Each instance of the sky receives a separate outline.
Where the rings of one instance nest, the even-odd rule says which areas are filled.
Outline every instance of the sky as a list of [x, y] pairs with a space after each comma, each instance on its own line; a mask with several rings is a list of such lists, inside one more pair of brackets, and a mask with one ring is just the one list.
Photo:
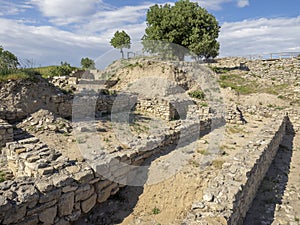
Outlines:
[[[30, 60], [34, 66], [59, 65], [61, 61], [65, 61], [75, 66], [80, 66], [80, 58], [87, 57], [95, 60], [102, 57], [113, 49], [109, 42], [116, 30], [123, 30], [131, 36], [132, 43], [139, 42], [144, 33], [146, 26], [145, 18], [148, 8], [155, 4], [173, 3], [176, 1], [152, 0], [144, 1], [128, 0], [0, 0], [0, 46], [12, 52], [23, 62]], [[196, 0], [198, 4], [216, 17], [221, 27], [218, 40], [221, 44], [219, 57], [234, 56], [244, 56], [282, 52], [300, 52], [300, 0]]]

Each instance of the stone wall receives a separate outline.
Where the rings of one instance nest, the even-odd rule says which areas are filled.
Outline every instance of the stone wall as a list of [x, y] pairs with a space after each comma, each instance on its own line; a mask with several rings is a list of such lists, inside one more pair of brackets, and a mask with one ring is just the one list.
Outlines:
[[0, 119], [0, 148], [4, 146], [5, 146], [6, 143], [9, 142], [13, 141], [13, 129], [12, 125], [8, 124], [6, 121]]
[[194, 120], [188, 120], [178, 124], [165, 132], [160, 132], [154, 137], [141, 143], [128, 150], [122, 150], [118, 152], [110, 154], [106, 159], [93, 164], [93, 162], [80, 162], [72, 161], [62, 156], [60, 152], [50, 148], [36, 138], [30, 138], [8, 143], [3, 150], [4, 155], [6, 155], [9, 167], [17, 178], [13, 181], [6, 181], [0, 184], [0, 224], [5, 224], [33, 225], [42, 223], [47, 224], [58, 224], [56, 225], [69, 224], [76, 220], [83, 214], [88, 212], [94, 207], [96, 203], [101, 203], [105, 201], [112, 195], [116, 194], [120, 188], [130, 181], [125, 179], [131, 179], [136, 177], [134, 173], [139, 172], [125, 169], [118, 166], [119, 162], [136, 166], [140, 165], [152, 155], [165, 150], [172, 146], [183, 145], [193, 142], [199, 138], [199, 132], [210, 127], [211, 120], [208, 119], [196, 124]]
[[290, 131], [290, 124], [288, 116], [282, 120], [275, 120], [267, 127], [266, 127], [258, 134], [256, 139], [252, 141], [230, 161], [224, 163], [220, 172], [217, 177], [213, 178], [209, 183], [207, 187], [204, 191], [202, 201], [193, 204], [192, 210], [185, 224], [222, 224], [235, 225], [242, 224], [243, 220], [255, 197], [258, 188], [277, 153], [279, 146], [282, 141], [285, 134]]
[[176, 111], [170, 102], [166, 100], [157, 98], [153, 98], [155, 99], [139, 99], [135, 108], [139, 113], [139, 111], [144, 112], [151, 113], [151, 115], [157, 116], [166, 120], [171, 120], [175, 118], [175, 113]]

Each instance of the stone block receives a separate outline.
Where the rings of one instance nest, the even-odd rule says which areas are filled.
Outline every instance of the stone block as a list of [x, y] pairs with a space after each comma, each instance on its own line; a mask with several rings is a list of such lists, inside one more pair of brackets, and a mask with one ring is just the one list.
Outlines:
[[118, 187], [118, 184], [114, 183], [113, 183], [101, 191], [96, 193], [98, 194], [97, 201], [99, 203], [101, 203], [105, 201], [110, 197], [112, 190]]
[[39, 220], [45, 224], [53, 224], [54, 222], [54, 220], [57, 214], [57, 206], [53, 206], [55, 207], [48, 208], [42, 211], [39, 215]]
[[58, 207], [58, 214], [60, 217], [64, 216], [69, 215], [71, 214], [74, 206], [74, 192], [71, 192], [63, 194], [59, 200]]
[[5, 225], [14, 223], [18, 223], [21, 219], [23, 219], [26, 214], [26, 206], [25, 204], [21, 204], [23, 205], [15, 206], [13, 210], [8, 211], [4, 218], [3, 223]]
[[75, 202], [76, 202], [80, 201], [85, 200], [91, 196], [95, 191], [95, 190], [94, 186], [88, 184], [86, 185], [79, 187], [75, 193]]
[[84, 213], [87, 213], [88, 212], [95, 206], [97, 198], [97, 194], [95, 192], [91, 197], [81, 203], [81, 208]]

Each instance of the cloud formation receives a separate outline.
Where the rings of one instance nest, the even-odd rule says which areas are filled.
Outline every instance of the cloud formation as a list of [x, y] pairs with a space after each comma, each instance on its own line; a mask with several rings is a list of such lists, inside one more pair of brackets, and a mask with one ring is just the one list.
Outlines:
[[0, 16], [16, 15], [20, 13], [21, 12], [25, 11], [26, 9], [31, 8], [30, 4], [24, 3], [22, 3], [18, 4], [11, 1], [4, 0], [0, 0], [0, 6], [1, 4], [0, 11]]
[[[12, 6], [10, 14], [15, 14], [29, 7], [37, 7], [45, 17], [39, 17], [49, 22], [44, 24], [40, 23], [28, 22], [28, 18], [21, 18], [17, 20], [6, 18], [0, 18], [0, 31], [1, 43], [5, 48], [11, 51], [21, 58], [35, 58], [41, 65], [57, 64], [61, 61], [67, 61], [75, 65], [79, 65], [81, 57], [87, 57], [96, 58], [105, 53], [107, 50], [112, 49], [109, 42], [116, 30], [125, 30], [131, 37], [133, 42], [140, 41], [143, 35], [146, 26], [145, 17], [146, 11], [153, 3], [146, 3], [134, 6], [125, 6], [117, 8], [105, 5], [101, 0], [75, 0], [71, 6], [69, 1], [61, 0], [31, 0], [30, 5], [23, 3], [18, 4], [10, 2], [5, 2], [4, 6]], [[220, 56], [241, 56], [264, 53], [290, 51], [300, 51], [300, 17], [292, 18], [276, 18], [270, 19], [264, 18], [247, 20], [236, 22], [226, 22], [221, 25], [221, 30], [219, 40], [221, 44]], [[208, 7], [218, 9], [225, 3], [236, 3], [237, 6], [244, 7], [249, 4], [248, 0], [199, 0]], [[84, 7], [78, 6], [81, 2], [87, 3]], [[0, 0], [1, 5], [5, 0]], [[0, 14], [3, 10], [1, 7]]]
[[241, 8], [248, 6], [249, 6], [249, 0], [238, 0], [237, 2], [237, 6]]
[[62, 0], [31, 0], [30, 3], [36, 6], [37, 6], [44, 16], [49, 17], [59, 18], [66, 17], [76, 17], [85, 16], [95, 12], [96, 9], [98, 5], [103, 2], [96, 0], [74, 0], [70, 1]]
[[222, 5], [226, 3], [230, 3], [235, 2], [237, 6], [241, 8], [244, 7], [249, 6], [249, 0], [197, 0], [194, 2], [198, 2], [200, 6], [205, 8], [208, 9], [217, 11], [222, 9]]
[[221, 44], [221, 56], [242, 56], [254, 54], [275, 53], [279, 52], [300, 51], [300, 16], [292, 18], [280, 18], [268, 19], [264, 18], [240, 21], [241, 22], [224, 23], [222, 26], [219, 40]]

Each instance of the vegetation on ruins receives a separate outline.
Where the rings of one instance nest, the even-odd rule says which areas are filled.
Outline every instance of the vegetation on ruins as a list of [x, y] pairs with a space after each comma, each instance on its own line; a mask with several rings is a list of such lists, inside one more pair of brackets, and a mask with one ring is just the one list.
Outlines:
[[124, 55], [123, 48], [130, 48], [131, 40], [130, 36], [123, 30], [120, 32], [121, 31], [116, 31], [113, 37], [110, 42], [111, 45], [115, 48], [120, 49], [120, 53], [122, 54], [122, 58], [124, 58]]
[[50, 69], [50, 71], [49, 71], [51, 76], [68, 76], [73, 70], [77, 69], [76, 67], [72, 67], [69, 63], [65, 62], [61, 62], [61, 65], [60, 66], [56, 66]]
[[94, 60], [91, 59], [87, 57], [86, 58], [82, 58], [81, 61], [82, 70], [83, 69], [95, 69], [95, 64]]
[[[173, 7], [169, 4], [151, 6], [147, 13], [146, 22], [147, 20], [147, 26], [144, 37], [143, 36], [145, 50], [153, 53], [157, 52], [159, 53], [166, 52], [166, 48], [180, 60], [183, 60], [188, 50], [193, 52], [198, 59], [206, 59], [215, 58], [219, 53], [219, 48], [220, 46], [217, 40], [220, 27], [215, 17], [206, 11], [207, 10], [199, 6], [198, 3], [192, 2], [188, 0], [179, 0]], [[167, 43], [173, 43], [178, 45], [160, 46], [155, 42], [151, 42], [151, 40], [156, 40], [163, 41]], [[182, 45], [184, 48], [177, 47]]]
[[190, 97], [202, 100], [204, 100], [205, 96], [204, 92], [200, 90], [195, 90], [188, 93], [188, 94]]

